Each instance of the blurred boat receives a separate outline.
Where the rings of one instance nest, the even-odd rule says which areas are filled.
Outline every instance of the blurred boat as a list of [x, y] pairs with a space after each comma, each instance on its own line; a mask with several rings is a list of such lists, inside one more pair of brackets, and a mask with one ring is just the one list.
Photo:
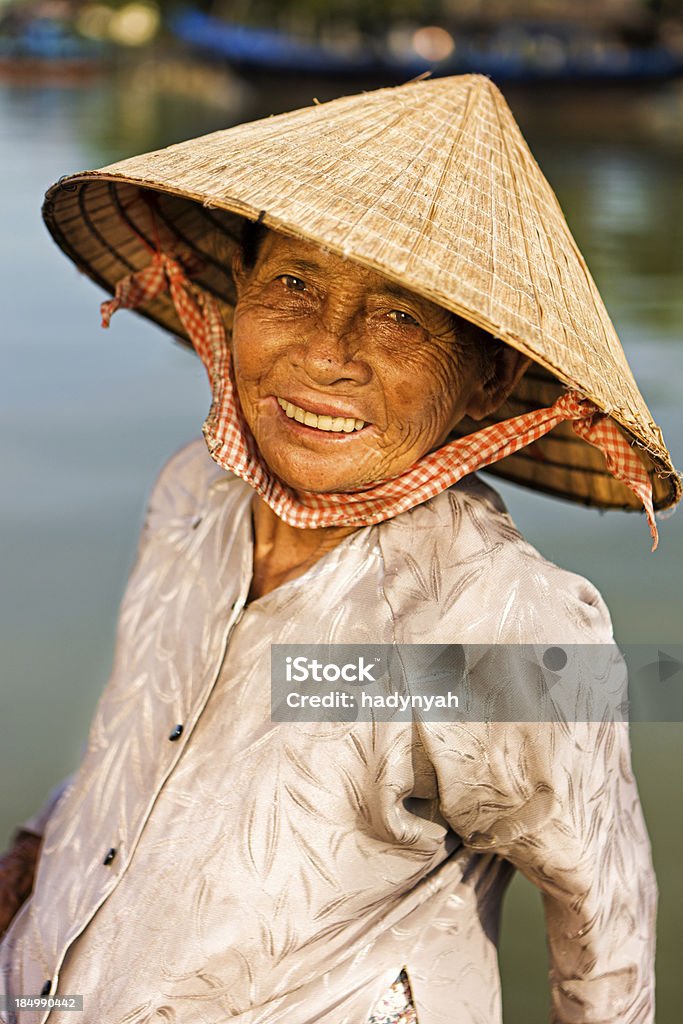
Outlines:
[[105, 69], [108, 52], [107, 47], [98, 41], [85, 39], [78, 36], [68, 20], [50, 17], [28, 17], [24, 19], [7, 18], [0, 22], [0, 77], [26, 81], [43, 81], [47, 79], [70, 80], [88, 79]]
[[[385, 39], [364, 39], [350, 47], [342, 36], [336, 44], [332, 32], [324, 42], [298, 39], [281, 31], [228, 22], [195, 10], [186, 10], [170, 18], [167, 27], [173, 36], [196, 53], [216, 61], [223, 61], [246, 77], [259, 76], [265, 72], [285, 77], [377, 80], [387, 84], [404, 81], [428, 73], [438, 76], [476, 72], [488, 75], [498, 82], [552, 81], [557, 82], [611, 82], [663, 80], [683, 75], [683, 54], [660, 44], [647, 47], [632, 47], [616, 39], [603, 38], [573, 25], [530, 20], [501, 25], [486, 37], [461, 35], [436, 26], [420, 28], [403, 36], [400, 46], [391, 30]], [[419, 46], [420, 35], [431, 32], [450, 39], [447, 55], [439, 60], [430, 55], [428, 46]]]
[[329, 44], [325, 45], [296, 39], [278, 30], [258, 28], [224, 21], [196, 11], [187, 11], [169, 19], [169, 29], [175, 38], [206, 57], [225, 61], [235, 70], [247, 75], [264, 71], [275, 72], [285, 76], [334, 77], [356, 77], [366, 79], [375, 75], [384, 76], [392, 72], [402, 77], [422, 74], [430, 65], [416, 54], [407, 59], [390, 59], [366, 43], [350, 52], [345, 46], [340, 50]]

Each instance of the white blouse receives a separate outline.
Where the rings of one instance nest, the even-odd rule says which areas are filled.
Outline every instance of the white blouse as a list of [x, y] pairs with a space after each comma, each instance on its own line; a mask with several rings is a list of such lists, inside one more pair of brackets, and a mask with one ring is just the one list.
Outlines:
[[[79, 1024], [226, 1024], [361, 1024], [404, 966], [421, 1024], [499, 1024], [501, 1017], [497, 953], [498, 922], [503, 893], [516, 866], [542, 891], [550, 946], [554, 1022], [652, 1024], [655, 889], [648, 839], [631, 768], [627, 725], [621, 723], [271, 722], [270, 649], [273, 643], [611, 644], [609, 612], [592, 584], [549, 563], [519, 535], [497, 493], [473, 476], [396, 519], [354, 532], [300, 577], [247, 605], [252, 570], [251, 489], [213, 463], [199, 438], [169, 460], [156, 483], [120, 613], [113, 670], [94, 717], [83, 762], [49, 816], [35, 888], [0, 946], [0, 994], [39, 993], [49, 980], [51, 995], [84, 995]], [[17, 1024], [46, 1020], [47, 1013], [0, 1011], [0, 1020]], [[54, 1009], [50, 1021], [74, 1024], [74, 1014]]]

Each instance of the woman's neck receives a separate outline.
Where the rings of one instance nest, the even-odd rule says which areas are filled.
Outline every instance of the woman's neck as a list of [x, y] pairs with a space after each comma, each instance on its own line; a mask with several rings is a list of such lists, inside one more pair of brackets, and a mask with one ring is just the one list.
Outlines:
[[253, 573], [248, 599], [252, 601], [268, 593], [284, 583], [301, 575], [325, 554], [358, 528], [354, 526], [329, 527], [314, 529], [301, 529], [290, 526], [277, 516], [273, 511], [258, 495], [254, 495], [252, 502], [252, 512], [254, 532]]

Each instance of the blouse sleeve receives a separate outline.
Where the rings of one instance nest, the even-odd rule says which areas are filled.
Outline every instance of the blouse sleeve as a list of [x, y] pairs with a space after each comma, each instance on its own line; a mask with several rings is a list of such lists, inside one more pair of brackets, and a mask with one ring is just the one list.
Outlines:
[[[631, 765], [628, 723], [610, 718], [594, 704], [588, 714], [558, 721], [420, 722], [418, 728], [424, 749], [436, 772], [442, 814], [470, 850], [499, 855], [514, 864], [542, 892], [551, 964], [552, 1024], [651, 1024], [654, 1020], [654, 953], [657, 892], [647, 832]], [[611, 661], [611, 678], [627, 670], [617, 649], [582, 646], [572, 648], [571, 654], [584, 680], [592, 673], [604, 678], [605, 658]], [[537, 698], [539, 677], [528, 660], [517, 658], [518, 685]]]

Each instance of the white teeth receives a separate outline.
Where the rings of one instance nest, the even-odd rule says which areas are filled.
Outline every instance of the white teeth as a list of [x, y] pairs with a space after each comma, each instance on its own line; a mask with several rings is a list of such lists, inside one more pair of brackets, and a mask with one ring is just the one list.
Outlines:
[[348, 433], [360, 430], [365, 426], [365, 421], [349, 417], [333, 417], [324, 414], [318, 415], [295, 405], [283, 399], [277, 398], [278, 403], [288, 417], [306, 425], [327, 432], [343, 432]]

